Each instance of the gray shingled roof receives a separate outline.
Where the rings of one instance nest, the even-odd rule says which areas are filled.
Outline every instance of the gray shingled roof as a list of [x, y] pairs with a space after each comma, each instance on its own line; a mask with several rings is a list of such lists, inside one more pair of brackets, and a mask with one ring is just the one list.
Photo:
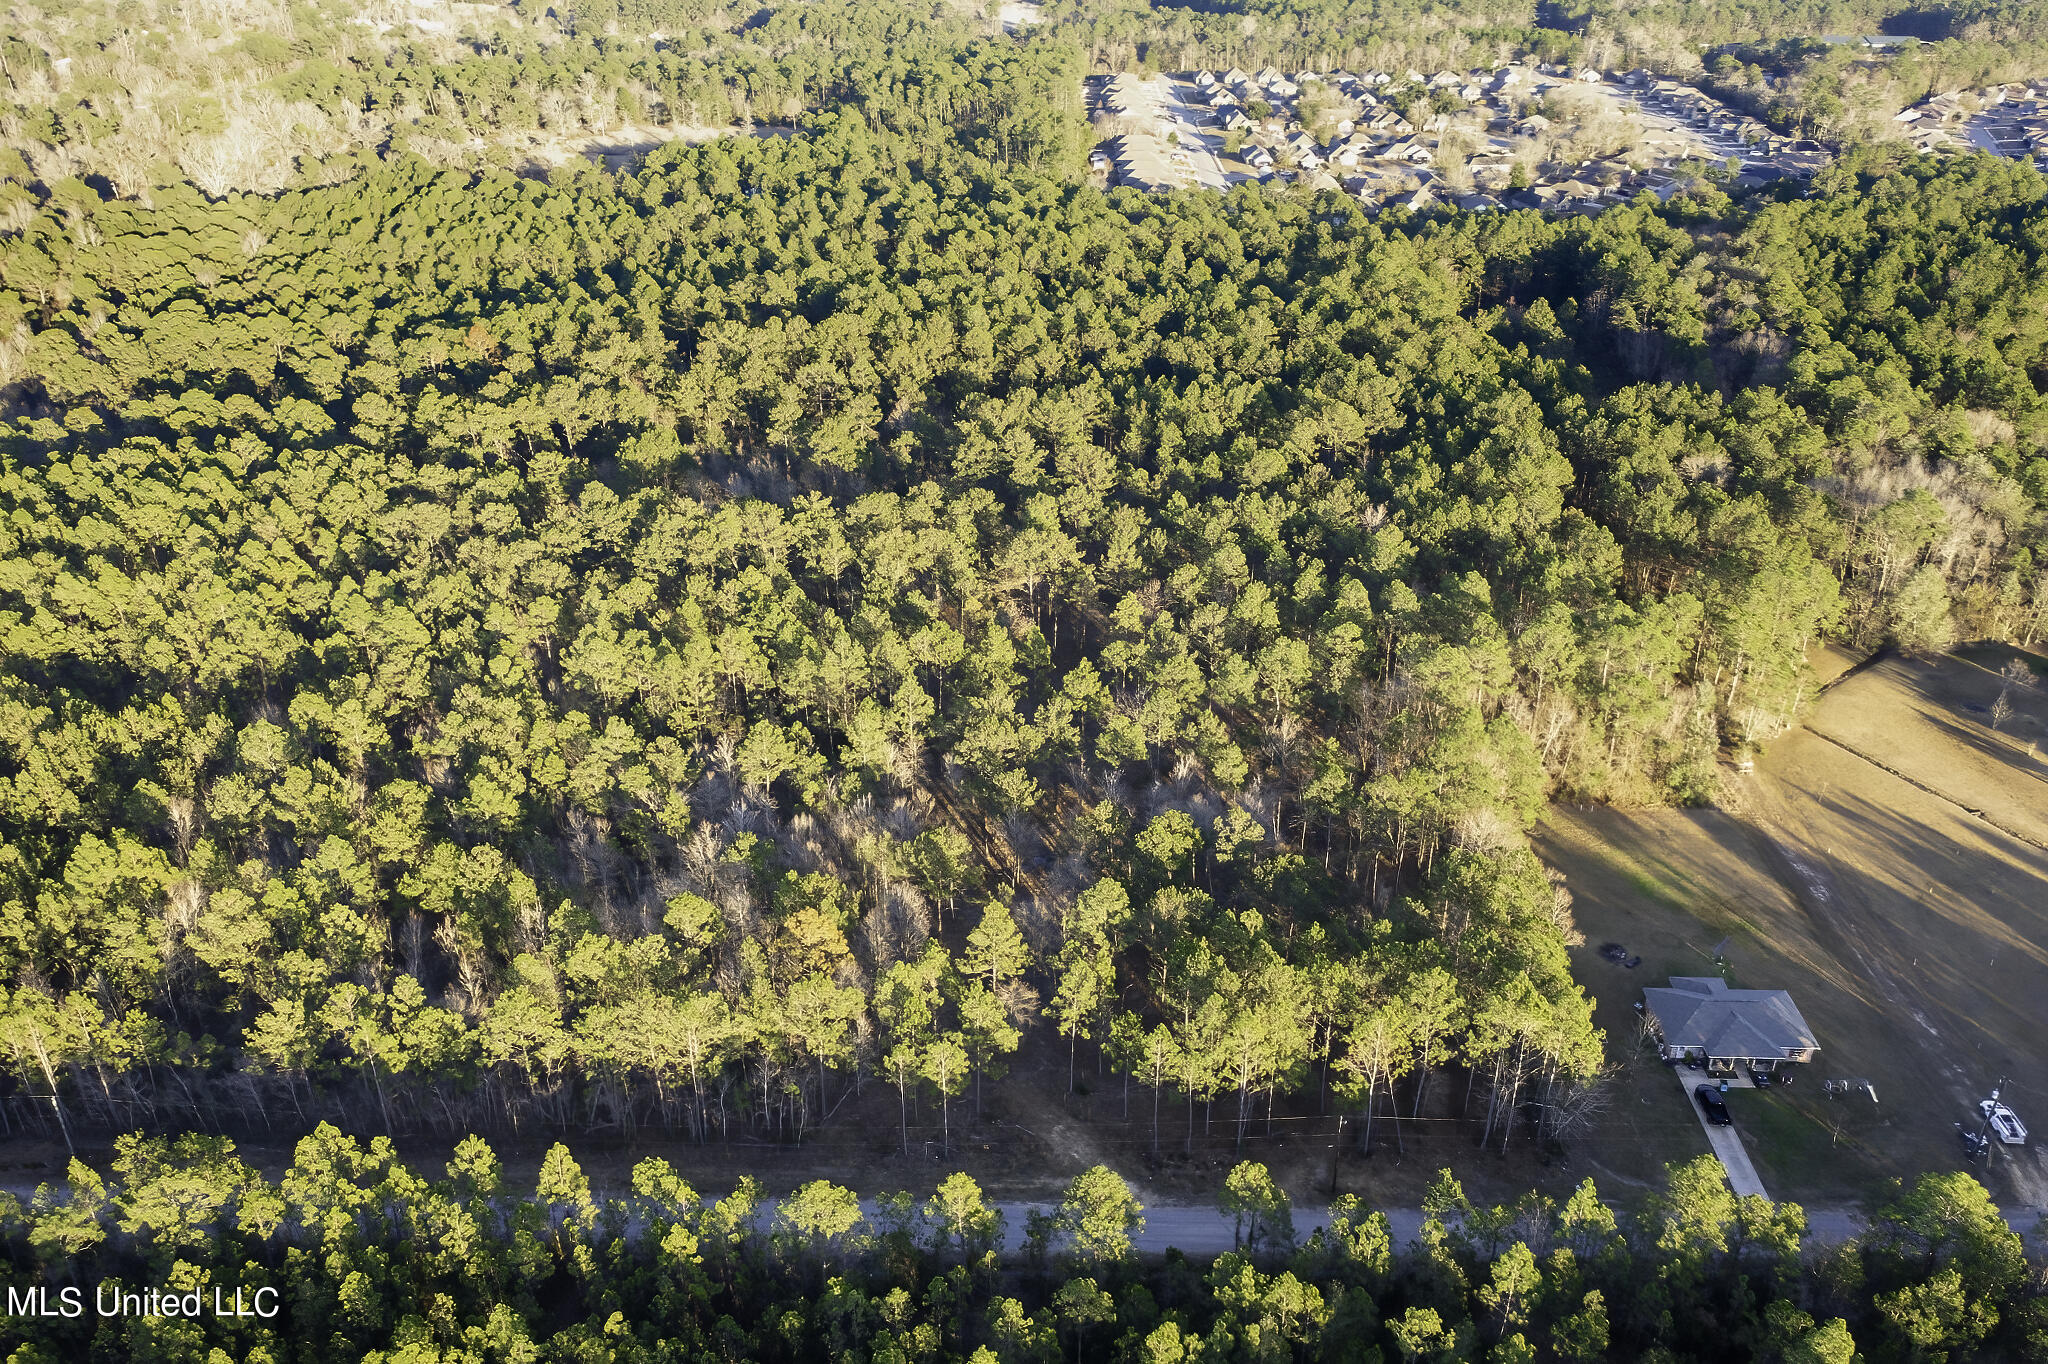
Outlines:
[[1789, 1051], [1818, 1049], [1817, 1040], [1788, 993], [1782, 990], [1736, 990], [1717, 977], [1671, 977], [1670, 987], [1645, 989], [1645, 1008], [1653, 1015], [1666, 1046], [1702, 1049], [1711, 1058], [1779, 1058]]
[[1111, 153], [1121, 174], [1127, 182], [1146, 189], [1169, 188], [1181, 183], [1181, 177], [1173, 165], [1167, 147], [1155, 136], [1148, 133], [1124, 135], [1110, 143]]

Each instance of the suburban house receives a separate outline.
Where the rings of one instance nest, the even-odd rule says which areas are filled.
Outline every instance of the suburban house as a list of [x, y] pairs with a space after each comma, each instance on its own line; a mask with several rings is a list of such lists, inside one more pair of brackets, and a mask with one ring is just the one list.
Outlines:
[[1124, 74], [1112, 79], [1107, 89], [1104, 102], [1111, 113], [1120, 117], [1143, 118], [1157, 113], [1159, 103], [1155, 89], [1134, 75]]
[[1163, 192], [1182, 183], [1184, 179], [1174, 166], [1165, 146], [1156, 137], [1148, 134], [1122, 136], [1111, 143], [1119, 182], [1153, 193]]
[[1481, 155], [1470, 159], [1466, 165], [1476, 187], [1481, 190], [1498, 190], [1508, 188], [1513, 182], [1515, 164], [1512, 157]]
[[1810, 1061], [1818, 1049], [1817, 1040], [1788, 993], [1782, 990], [1731, 989], [1721, 977], [1671, 977], [1669, 987], [1644, 990], [1644, 1011], [1659, 1041], [1660, 1055], [1667, 1060], [1700, 1059], [1709, 1073], [1732, 1074], [1741, 1065], [1754, 1072], [1773, 1072], [1785, 1063]]

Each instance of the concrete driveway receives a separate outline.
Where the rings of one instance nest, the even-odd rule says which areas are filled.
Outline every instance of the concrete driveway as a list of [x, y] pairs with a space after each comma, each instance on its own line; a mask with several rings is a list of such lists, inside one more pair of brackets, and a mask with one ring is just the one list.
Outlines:
[[1674, 1069], [1687, 1105], [1700, 1123], [1714, 1154], [1721, 1160], [1734, 1193], [1738, 1196], [1752, 1194], [1768, 1199], [1768, 1195], [1752, 1163], [1735, 1126], [1718, 1126], [1709, 1122], [1705, 1111], [1693, 1096], [1694, 1086], [1706, 1082], [1703, 1072], [1680, 1066]]

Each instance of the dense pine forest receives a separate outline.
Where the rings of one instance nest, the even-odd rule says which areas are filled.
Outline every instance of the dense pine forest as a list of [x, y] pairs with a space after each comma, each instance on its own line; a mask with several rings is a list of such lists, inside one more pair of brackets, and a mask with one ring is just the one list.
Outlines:
[[1819, 637], [1928, 650], [1964, 637], [2034, 638], [2042, 618], [2042, 180], [2004, 162], [1847, 162], [1805, 198], [1737, 206], [1711, 192], [1562, 222], [1529, 215], [1367, 221], [1348, 203], [1263, 193], [1146, 199], [998, 169], [968, 130], [904, 173], [909, 144], [845, 120], [803, 138], [662, 152], [637, 176], [460, 174], [401, 159], [337, 186], [215, 201], [174, 187], [119, 201], [61, 182], [0, 251], [13, 422], [4, 439], [0, 801], [0, 1040], [8, 1131], [303, 1130], [323, 1118], [386, 1134], [558, 1130], [799, 1140], [864, 1083], [892, 1087], [901, 1127], [972, 1113], [1021, 1044], [1130, 1076], [1150, 1094], [1154, 1151], [1300, 1103], [1395, 1122], [1449, 1068], [1487, 1142], [1561, 1140], [1603, 1050], [1568, 964], [1570, 902], [1523, 837], [1546, 796], [1634, 803], [1710, 800], [1722, 750], [1767, 742], [1812, 694], [1803, 651]]
[[2048, 1314], [2018, 1237], [1967, 1175], [1927, 1175], [1877, 1208], [1863, 1238], [1802, 1260], [1800, 1208], [1731, 1196], [1711, 1156], [1678, 1168], [1638, 1212], [1617, 1215], [1587, 1182], [1561, 1203], [1533, 1195], [1503, 1207], [1475, 1204], [1446, 1170], [1431, 1189], [1415, 1243], [1396, 1248], [1386, 1216], [1346, 1197], [1310, 1235], [1297, 1236], [1287, 1196], [1252, 1162], [1233, 1169], [1218, 1206], [1240, 1231], [1240, 1248], [1207, 1264], [1132, 1254], [1145, 1211], [1123, 1180], [1100, 1166], [1076, 1176], [1055, 1208], [1013, 1228], [964, 1173], [944, 1178], [929, 1197], [886, 1195], [864, 1209], [850, 1191], [817, 1181], [770, 1205], [751, 1181], [708, 1201], [658, 1157], [636, 1167], [630, 1193], [600, 1198], [565, 1147], [549, 1152], [532, 1191], [513, 1187], [487, 1143], [465, 1140], [438, 1179], [407, 1169], [381, 1138], [365, 1144], [322, 1127], [276, 1181], [250, 1170], [222, 1138], [125, 1139], [105, 1176], [76, 1161], [65, 1192], [23, 1206], [0, 1195], [7, 1292], [44, 1307], [0, 1318], [0, 1345], [17, 1364], [53, 1364], [61, 1359], [497, 1364], [501, 1361], [966, 1361], [970, 1364], [1048, 1364], [1071, 1359], [1173, 1364], [1195, 1361], [1667, 1361], [1738, 1358], [1800, 1363], [2048, 1356]]
[[[1476, 1146], [1562, 1155], [1585, 1128], [1614, 1052], [1571, 972], [1572, 899], [1527, 840], [1545, 801], [1711, 804], [1725, 760], [1773, 742], [1813, 699], [1815, 642], [1916, 652], [2048, 633], [2048, 201], [2033, 169], [1856, 147], [1807, 186], [1728, 197], [1707, 180], [1589, 217], [1386, 213], [1294, 189], [1150, 197], [1082, 184], [1081, 72], [1206, 61], [1404, 64], [1657, 53], [1670, 26], [1744, 47], [1718, 74], [1733, 86], [1773, 62], [1792, 122], [1860, 76], [1745, 4], [1049, 6], [1014, 36], [990, 13], [894, 4], [516, 6], [479, 31], [409, 30], [402, 12], [207, 13], [146, 3], [10, 11], [0, 145], [0, 1138], [80, 1150], [66, 1185], [0, 1198], [3, 1286], [81, 1291], [84, 1316], [0, 1318], [8, 1360], [1195, 1359], [2016, 1359], [2048, 1356], [2038, 1270], [1973, 1180], [1936, 1174], [1893, 1193], [1854, 1242], [1802, 1247], [1800, 1210], [1732, 1196], [1709, 1161], [1613, 1210], [1594, 1193], [1484, 1208], [1440, 1178], [1413, 1247], [1353, 1200], [1305, 1237], [1263, 1167], [1238, 1164], [1220, 1194], [1245, 1243], [1212, 1266], [1132, 1255], [1142, 1211], [1121, 1176], [1098, 1166], [1011, 1234], [964, 1174], [922, 1199], [810, 1183], [771, 1203], [752, 1180], [712, 1203], [659, 1158], [596, 1190], [564, 1146], [516, 1188], [487, 1141], [783, 1149], [857, 1122], [867, 1149], [955, 1151], [1005, 1085], [1117, 1083], [1146, 1140], [1128, 1164], [1216, 1161], [1286, 1116], [1339, 1143], [1387, 1146], [1447, 1091]], [[1990, 70], [2041, 39], [2026, 5], [1958, 8], [1895, 82]], [[627, 173], [534, 165], [512, 140], [774, 123], [785, 137], [665, 142]], [[277, 1318], [100, 1319], [105, 1286], [270, 1296]], [[233, 1141], [303, 1141], [281, 1175], [243, 1164]], [[1884, 19], [1848, 0], [1799, 10], [1817, 25]], [[399, 1160], [452, 1147], [444, 1178]]]

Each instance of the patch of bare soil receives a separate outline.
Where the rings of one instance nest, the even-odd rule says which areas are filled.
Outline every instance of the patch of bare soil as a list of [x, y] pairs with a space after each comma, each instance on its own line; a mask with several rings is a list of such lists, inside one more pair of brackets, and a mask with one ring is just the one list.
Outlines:
[[794, 128], [756, 124], [745, 128], [674, 124], [628, 124], [609, 130], [571, 134], [525, 133], [508, 140], [507, 147], [528, 165], [542, 170], [562, 166], [581, 158], [612, 172], [631, 171], [651, 152], [671, 142], [696, 145], [727, 137], [785, 137], [793, 135]]

